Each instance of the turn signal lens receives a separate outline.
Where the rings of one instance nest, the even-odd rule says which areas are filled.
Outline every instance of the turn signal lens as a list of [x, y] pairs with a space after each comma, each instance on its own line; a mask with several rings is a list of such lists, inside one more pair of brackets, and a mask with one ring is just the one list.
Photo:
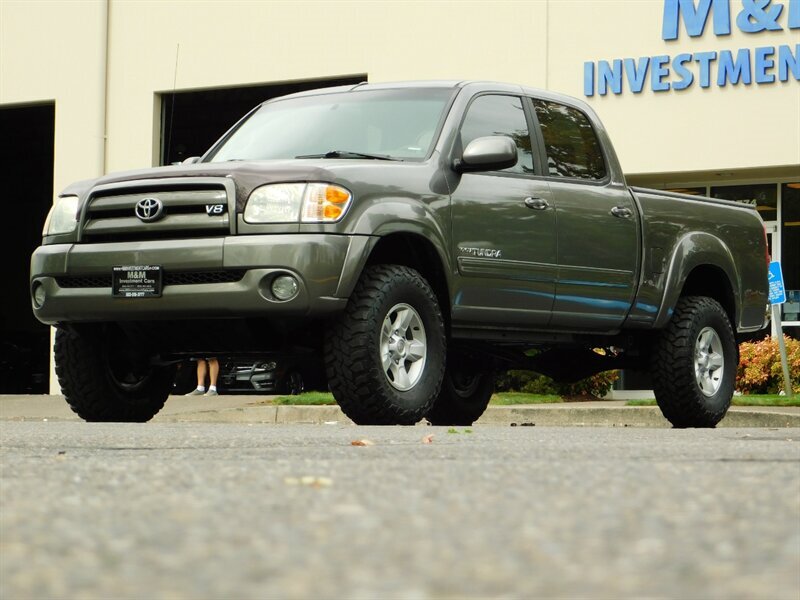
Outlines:
[[326, 201], [335, 204], [342, 204], [348, 202], [350, 198], [350, 194], [345, 190], [341, 188], [334, 186], [327, 186], [325, 192], [325, 197]]
[[312, 183], [307, 185], [304, 201], [301, 220], [305, 222], [336, 222], [342, 218], [348, 209], [352, 199], [351, 193], [343, 187], [329, 184], [317, 183]]
[[334, 205], [326, 205], [323, 209], [323, 213], [325, 220], [332, 220], [334, 221], [339, 219], [342, 213], [341, 207]]

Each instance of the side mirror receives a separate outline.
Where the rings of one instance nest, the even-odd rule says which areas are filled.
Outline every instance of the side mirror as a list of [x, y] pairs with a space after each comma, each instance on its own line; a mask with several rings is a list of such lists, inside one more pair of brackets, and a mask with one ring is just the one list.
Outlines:
[[200, 161], [201, 156], [194, 156], [186, 158], [179, 164], [194, 164]]
[[514, 166], [518, 160], [516, 144], [509, 136], [487, 136], [474, 139], [467, 146], [460, 159], [454, 159], [453, 168], [459, 172], [482, 171], [502, 170]]

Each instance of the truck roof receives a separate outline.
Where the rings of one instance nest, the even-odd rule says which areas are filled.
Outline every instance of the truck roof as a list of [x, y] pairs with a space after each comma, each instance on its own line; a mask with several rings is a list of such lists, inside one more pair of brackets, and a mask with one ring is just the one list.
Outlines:
[[586, 112], [593, 112], [587, 103], [577, 98], [543, 89], [505, 82], [486, 80], [411, 80], [409, 81], [379, 82], [375, 83], [363, 82], [357, 84], [318, 88], [281, 96], [267, 100], [263, 104], [287, 99], [339, 93], [351, 91], [366, 91], [396, 89], [429, 88], [464, 88], [468, 86], [478, 91], [491, 91], [530, 95], [579, 107]]

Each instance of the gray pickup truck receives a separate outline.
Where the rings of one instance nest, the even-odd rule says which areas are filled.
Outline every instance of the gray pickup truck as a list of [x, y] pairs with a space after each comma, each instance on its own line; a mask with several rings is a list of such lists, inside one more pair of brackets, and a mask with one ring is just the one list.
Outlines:
[[68, 403], [79, 416], [90, 421], [147, 421], [161, 409], [171, 389], [176, 363], [188, 356], [223, 356], [243, 352], [277, 352], [292, 348], [314, 349], [323, 355], [330, 389], [344, 412], [358, 424], [469, 424], [483, 414], [492, 393], [494, 374], [509, 369], [531, 369], [568, 382], [608, 369], [627, 368], [649, 373], [661, 411], [677, 427], [714, 427], [730, 406], [738, 357], [737, 337], [763, 328], [766, 322], [768, 253], [762, 220], [752, 206], [628, 187], [607, 134], [591, 107], [576, 99], [516, 85], [479, 82], [418, 82], [329, 88], [273, 99], [250, 111], [203, 156], [180, 165], [116, 174], [71, 185], [58, 196], [45, 225], [43, 242], [31, 258], [32, 308], [38, 320], [55, 326], [55, 370]]

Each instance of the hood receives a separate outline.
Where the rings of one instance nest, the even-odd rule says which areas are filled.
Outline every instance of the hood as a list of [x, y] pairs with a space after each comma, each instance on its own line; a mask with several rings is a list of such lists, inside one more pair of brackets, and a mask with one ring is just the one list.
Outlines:
[[157, 187], [157, 180], [208, 177], [227, 178], [234, 181], [237, 199], [237, 209], [242, 210], [246, 201], [253, 189], [265, 184], [291, 182], [326, 182], [347, 184], [358, 173], [368, 169], [374, 169], [378, 162], [381, 166], [408, 167], [419, 168], [420, 163], [392, 162], [369, 160], [310, 159], [304, 160], [283, 160], [201, 163], [152, 168], [113, 173], [99, 178], [77, 182], [65, 188], [61, 195], [77, 195], [84, 199], [93, 188], [103, 185], [145, 181]]

